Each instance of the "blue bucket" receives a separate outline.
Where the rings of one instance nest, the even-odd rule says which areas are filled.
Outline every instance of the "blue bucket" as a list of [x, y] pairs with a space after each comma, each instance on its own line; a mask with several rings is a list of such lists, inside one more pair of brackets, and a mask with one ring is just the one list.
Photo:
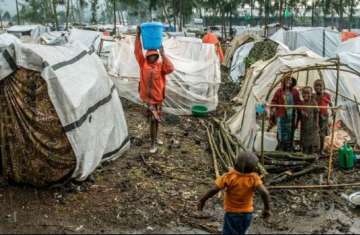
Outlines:
[[145, 50], [156, 49], [160, 49], [162, 44], [163, 31], [164, 29], [163, 24], [158, 22], [152, 22], [150, 23], [145, 23], [141, 24], [141, 33], [143, 46]]

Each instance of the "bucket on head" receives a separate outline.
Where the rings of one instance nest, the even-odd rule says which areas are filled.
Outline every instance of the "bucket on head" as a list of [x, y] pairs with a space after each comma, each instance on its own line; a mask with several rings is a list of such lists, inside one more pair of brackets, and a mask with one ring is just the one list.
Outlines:
[[141, 24], [141, 33], [143, 46], [145, 50], [156, 49], [160, 49], [162, 45], [163, 30], [164, 30], [163, 24], [158, 22], [148, 22], [150, 23], [145, 23]]

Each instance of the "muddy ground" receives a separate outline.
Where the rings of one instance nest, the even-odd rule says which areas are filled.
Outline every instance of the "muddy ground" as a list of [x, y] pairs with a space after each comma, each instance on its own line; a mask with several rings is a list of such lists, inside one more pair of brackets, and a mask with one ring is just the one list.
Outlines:
[[[102, 166], [95, 172], [93, 180], [82, 183], [72, 183], [56, 188], [38, 189], [26, 186], [1, 186], [0, 191], [0, 233], [216, 233], [221, 231], [223, 213], [221, 199], [216, 197], [209, 201], [204, 212], [199, 214], [195, 209], [197, 200], [213, 183], [214, 173], [205, 131], [200, 123], [203, 119], [165, 115], [161, 131], [161, 137], [164, 143], [157, 154], [152, 155], [148, 154], [149, 144], [148, 128], [142, 107], [127, 102], [123, 102], [128, 122], [132, 146], [126, 154], [117, 160]], [[354, 192], [355, 189], [340, 190], [309, 190], [271, 191], [273, 216], [269, 221], [263, 221], [259, 216], [263, 205], [257, 196], [255, 218], [250, 230], [251, 233], [360, 233], [360, 220], [358, 220], [358, 210], [350, 208], [340, 194]], [[338, 182], [353, 182], [360, 179], [358, 169], [347, 173], [337, 172]], [[287, 184], [318, 184], [322, 173], [308, 175]], [[210, 115], [219, 116], [229, 107], [226, 103], [230, 99], [221, 96], [222, 103], [217, 112]], [[227, 92], [236, 93], [235, 89]]]

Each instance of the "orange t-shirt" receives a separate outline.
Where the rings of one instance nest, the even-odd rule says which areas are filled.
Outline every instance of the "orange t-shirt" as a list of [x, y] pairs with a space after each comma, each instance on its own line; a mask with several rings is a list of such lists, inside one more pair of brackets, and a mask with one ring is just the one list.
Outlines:
[[232, 168], [229, 172], [218, 178], [217, 178], [215, 182], [216, 186], [222, 189], [225, 189], [224, 208], [225, 212], [246, 213], [250, 213], [254, 211], [253, 204], [253, 199], [256, 188], [262, 184], [261, 179], [257, 173], [244, 174], [239, 172]]

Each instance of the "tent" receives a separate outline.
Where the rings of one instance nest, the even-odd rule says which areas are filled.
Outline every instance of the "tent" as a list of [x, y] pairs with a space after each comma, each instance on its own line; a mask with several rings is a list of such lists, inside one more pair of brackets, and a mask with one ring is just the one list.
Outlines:
[[77, 41], [82, 43], [85, 47], [90, 49], [91, 50], [97, 51], [99, 48], [100, 43], [101, 41], [102, 33], [97, 31], [85, 30], [73, 28], [73, 29], [70, 30], [69, 37], [68, 39], [69, 43], [73, 43]]
[[353, 38], [341, 43], [338, 47], [337, 49], [337, 53], [349, 53], [360, 54], [360, 37], [355, 37], [357, 38]]
[[[279, 54], [273, 58], [267, 61], [260, 61], [253, 65], [247, 73], [246, 80], [246, 85], [243, 86], [239, 94], [234, 100], [241, 104], [236, 113], [227, 122], [230, 130], [247, 148], [259, 151], [259, 140], [262, 136], [261, 132], [260, 121], [256, 117], [256, 105], [269, 103], [275, 91], [280, 85], [282, 74], [287, 72], [291, 72], [293, 77], [298, 80], [298, 87], [302, 87], [306, 85], [312, 85], [315, 79], [323, 79], [327, 90], [331, 94], [334, 100], [337, 81], [337, 67], [339, 64], [339, 88], [338, 105], [342, 105], [345, 111], [339, 112], [337, 116], [351, 132], [352, 136], [356, 139], [357, 144], [360, 144], [360, 124], [359, 103], [356, 101], [360, 100], [360, 72], [347, 64], [349, 59], [353, 63], [359, 65], [360, 55], [353, 55], [347, 59], [340, 55], [340, 64], [335, 59], [331, 60], [324, 58], [305, 48], [301, 48], [290, 53]], [[276, 142], [276, 135], [266, 131], [264, 134], [265, 147], [265, 151], [270, 151], [274, 149], [276, 145], [270, 143]]]
[[[167, 55], [173, 63], [175, 67], [175, 71], [171, 74], [167, 76], [166, 93], [166, 98], [164, 104], [164, 111], [178, 115], [186, 115], [191, 114], [191, 107], [195, 104], [203, 104], [207, 106], [210, 111], [216, 110], [218, 102], [218, 89], [221, 81], [220, 72], [220, 64], [213, 45], [203, 43], [197, 39], [193, 38], [171, 38], [164, 41], [163, 44]], [[108, 68], [109, 73], [112, 77], [118, 89], [121, 96], [134, 102], [141, 103], [138, 93], [139, 73], [139, 67], [134, 55], [134, 37], [129, 36], [122, 40], [116, 43], [112, 49], [109, 57]]]
[[40, 38], [40, 44], [51, 45], [63, 45], [67, 43], [68, 37], [68, 32], [64, 31], [53, 31], [51, 32], [43, 33]]
[[[259, 43], [265, 41], [260, 39], [261, 40], [251, 41], [253, 42], [248, 42], [240, 46], [235, 52], [231, 62], [230, 72], [229, 76], [231, 80], [235, 82], [239, 81], [239, 77], [240, 78], [246, 75], [246, 67], [250, 65], [246, 65], [246, 61], [249, 55], [252, 51], [253, 49], [256, 50], [256, 47], [260, 46]], [[278, 45], [275, 53], [281, 53], [288, 52], [289, 50], [286, 46], [281, 43], [276, 42]], [[266, 51], [262, 51], [259, 53], [266, 53]], [[270, 45], [269, 40], [268, 43], [264, 45]], [[266, 56], [270, 56], [272, 55], [268, 55], [264, 54]]]
[[312, 28], [310, 27], [299, 27], [289, 30], [281, 29], [274, 34], [270, 38], [275, 41], [280, 42], [288, 46], [290, 50], [295, 50], [301, 47], [305, 47], [324, 57], [335, 57], [337, 48], [341, 42], [341, 36], [339, 32], [333, 31], [325, 28], [319, 27]]
[[244, 35], [237, 36], [232, 40], [229, 46], [226, 51], [223, 63], [221, 64], [227, 68], [230, 68], [231, 66], [232, 60], [236, 50], [241, 46], [246, 43], [252, 41], [256, 39], [254, 38], [260, 39], [260, 37], [248, 34], [242, 34]]
[[102, 162], [117, 159], [129, 146], [129, 142], [127, 126], [119, 96], [99, 57], [79, 44], [70, 45], [66, 47], [31, 44], [14, 43], [1, 49], [0, 60], [1, 71], [0, 84], [0, 140], [2, 164], [2, 174], [9, 179], [19, 183], [26, 183], [38, 186], [48, 185], [64, 178], [74, 178], [81, 181], [86, 179]]
[[18, 36], [19, 38], [22, 36], [30, 36], [32, 41], [34, 41], [38, 40], [41, 35], [46, 32], [49, 32], [50, 30], [48, 27], [40, 25], [16, 25], [7, 29], [7, 32], [14, 35]]

